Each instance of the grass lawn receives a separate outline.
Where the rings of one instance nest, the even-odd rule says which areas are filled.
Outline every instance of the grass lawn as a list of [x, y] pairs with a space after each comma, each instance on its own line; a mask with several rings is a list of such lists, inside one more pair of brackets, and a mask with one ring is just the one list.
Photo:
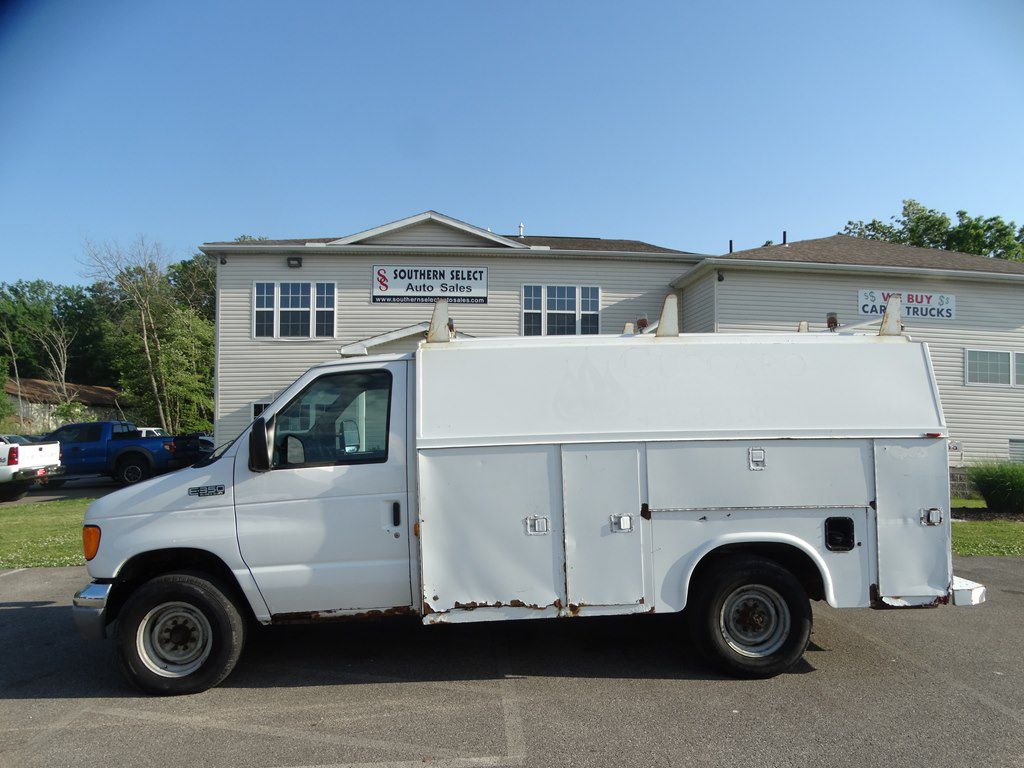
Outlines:
[[76, 499], [72, 500], [10, 505], [0, 505], [0, 570], [27, 567], [44, 567], [84, 565], [85, 561], [82, 553], [81, 530], [84, 512], [91, 499]]
[[953, 509], [960, 508], [985, 509], [987, 508], [986, 502], [982, 499], [978, 498], [965, 498], [953, 497], [951, 500], [951, 505]]
[[[43, 567], [84, 565], [81, 545], [81, 528], [84, 511], [91, 499], [72, 500], [0, 506], [0, 570], [27, 567]], [[991, 555], [1024, 557], [1024, 522], [998, 520], [957, 522], [952, 523], [953, 553], [959, 555]], [[985, 507], [982, 500], [954, 499], [953, 507]]]
[[955, 555], [991, 555], [1024, 557], [1024, 522], [998, 520], [1000, 521], [969, 521], [952, 523], [952, 550]]

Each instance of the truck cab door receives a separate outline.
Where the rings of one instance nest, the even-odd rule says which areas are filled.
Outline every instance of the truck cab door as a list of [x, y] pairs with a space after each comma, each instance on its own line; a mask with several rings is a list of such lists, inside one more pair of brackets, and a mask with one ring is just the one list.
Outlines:
[[307, 618], [302, 614], [347, 613], [411, 607], [406, 438], [406, 361], [383, 364], [355, 365], [319, 375], [288, 403], [265, 414], [273, 426], [273, 457], [270, 471], [254, 472], [248, 468], [248, 443], [241, 446], [235, 461], [235, 500], [239, 549], [270, 609], [276, 618]]
[[85, 423], [62, 426], [52, 434], [51, 438], [61, 443], [61, 461], [66, 473], [72, 475], [97, 474], [106, 471], [106, 444], [103, 438], [103, 426], [98, 423]]

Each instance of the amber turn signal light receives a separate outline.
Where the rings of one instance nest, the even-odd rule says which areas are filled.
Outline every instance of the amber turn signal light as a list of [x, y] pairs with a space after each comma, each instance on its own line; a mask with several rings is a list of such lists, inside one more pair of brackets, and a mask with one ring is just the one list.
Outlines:
[[90, 561], [96, 556], [100, 542], [101, 535], [101, 531], [99, 527], [94, 525], [84, 525], [82, 532], [82, 537], [85, 560]]

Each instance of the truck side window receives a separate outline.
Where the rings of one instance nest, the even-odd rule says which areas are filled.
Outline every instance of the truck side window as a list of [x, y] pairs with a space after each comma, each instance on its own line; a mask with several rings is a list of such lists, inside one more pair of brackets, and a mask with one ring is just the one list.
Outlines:
[[358, 371], [329, 375], [318, 378], [276, 415], [273, 466], [278, 469], [356, 463], [383, 462], [387, 461], [391, 384], [391, 374], [384, 370], [371, 371]]

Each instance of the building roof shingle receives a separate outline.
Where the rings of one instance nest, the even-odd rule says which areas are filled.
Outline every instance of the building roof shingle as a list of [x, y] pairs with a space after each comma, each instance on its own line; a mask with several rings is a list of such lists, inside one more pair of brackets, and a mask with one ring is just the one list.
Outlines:
[[787, 245], [773, 245], [725, 254], [721, 258], [757, 261], [782, 261], [806, 263], [954, 270], [1024, 275], [1024, 262], [1011, 261], [960, 252], [910, 246], [838, 234], [827, 237], [793, 242]]
[[[110, 387], [95, 385], [86, 385], [67, 383], [68, 390], [73, 400], [87, 406], [115, 407], [120, 396], [118, 391]], [[20, 381], [21, 387], [21, 395], [24, 400], [35, 403], [56, 404], [61, 402], [56, 393], [58, 385], [50, 381], [23, 377]], [[18, 387], [16, 381], [9, 378], [5, 383], [4, 390], [10, 397], [18, 397]]]
[[[583, 237], [545, 236], [525, 236], [521, 238], [517, 235], [500, 235], [503, 237], [532, 246], [545, 246], [551, 249], [577, 251], [599, 251], [637, 253], [653, 253], [691, 255], [691, 252], [676, 250], [636, 240]], [[255, 246], [263, 245], [272, 246], [301, 246], [307, 243], [330, 243], [340, 237], [318, 237], [316, 238], [294, 238], [240, 242], [226, 241], [205, 243], [206, 246], [232, 246], [236, 245]]]

